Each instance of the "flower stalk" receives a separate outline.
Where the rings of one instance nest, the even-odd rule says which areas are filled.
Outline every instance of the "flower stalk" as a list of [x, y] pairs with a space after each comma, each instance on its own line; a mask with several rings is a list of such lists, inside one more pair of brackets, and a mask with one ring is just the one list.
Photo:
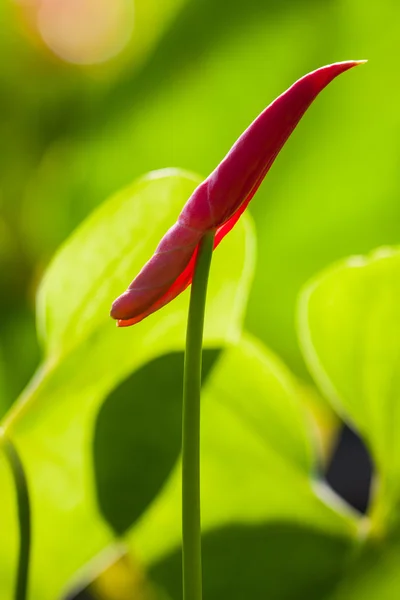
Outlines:
[[15, 484], [17, 499], [18, 516], [20, 535], [19, 553], [14, 596], [14, 600], [27, 600], [31, 537], [31, 515], [29, 491], [25, 471], [19, 454], [15, 446], [9, 438], [0, 429], [0, 441], [9, 464]]
[[190, 300], [187, 329], [184, 371], [182, 428], [182, 532], [183, 600], [202, 600], [201, 533], [200, 484], [200, 408], [203, 334], [205, 309], [208, 280], [214, 242], [214, 232], [206, 234], [200, 242], [195, 265]]

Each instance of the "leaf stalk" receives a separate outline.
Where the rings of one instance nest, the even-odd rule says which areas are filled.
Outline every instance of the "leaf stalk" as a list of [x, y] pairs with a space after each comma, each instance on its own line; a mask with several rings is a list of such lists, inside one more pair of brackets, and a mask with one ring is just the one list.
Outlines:
[[31, 542], [31, 510], [29, 492], [27, 479], [24, 467], [20, 456], [14, 444], [8, 436], [0, 428], [0, 441], [9, 464], [15, 484], [17, 500], [17, 504], [20, 538], [19, 553], [16, 577], [14, 600], [26, 600], [28, 587], [29, 569]]

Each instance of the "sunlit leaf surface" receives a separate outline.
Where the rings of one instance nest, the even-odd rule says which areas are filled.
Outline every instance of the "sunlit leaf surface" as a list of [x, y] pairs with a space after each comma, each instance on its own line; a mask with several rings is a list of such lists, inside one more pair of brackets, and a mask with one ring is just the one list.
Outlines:
[[[0, 339], [4, 369], [3, 413], [26, 384], [38, 360], [34, 323], [34, 296], [40, 278], [57, 247], [103, 199], [149, 170], [174, 166], [209, 174], [250, 121], [275, 97], [301, 75], [321, 65], [351, 58], [369, 58], [369, 65], [336, 81], [314, 104], [286, 146], [250, 206], [257, 230], [259, 254], [245, 320], [247, 329], [280, 354], [290, 368], [308, 378], [295, 334], [295, 305], [298, 292], [308, 279], [336, 260], [387, 244], [400, 244], [399, 114], [400, 84], [398, 73], [400, 4], [394, 0], [345, 2], [246, 0], [174, 0], [134, 0], [134, 23], [123, 24], [133, 33], [124, 50], [108, 62], [92, 67], [75, 66], [55, 57], [37, 33], [38, 21], [32, 13], [35, 1], [0, 2], [2, 68], [0, 72]], [[13, 434], [29, 467], [37, 510], [33, 588], [34, 600], [54, 600], [54, 592], [75, 569], [113, 537], [110, 526], [121, 532], [141, 514], [150, 495], [164, 485], [178, 448], [178, 368], [166, 374], [172, 352], [179, 367], [187, 298], [182, 298], [137, 331], [117, 332], [107, 317], [108, 298], [96, 264], [72, 244], [73, 267], [59, 255], [58, 266], [41, 291], [40, 327], [48, 360], [26, 397], [26, 408], [13, 419]], [[329, 326], [321, 315], [323, 341], [313, 331], [338, 399], [318, 369], [312, 369], [339, 411], [361, 431], [379, 467], [373, 513], [374, 533], [392, 533], [387, 512], [395, 514], [399, 490], [397, 424], [397, 380], [395, 344], [397, 312], [390, 300], [377, 301], [377, 291], [367, 292], [370, 283], [353, 285], [358, 298], [335, 314], [330, 306], [324, 313], [343, 319]], [[304, 523], [296, 533], [288, 515], [284, 526], [264, 515], [266, 525], [228, 523], [221, 535], [207, 525], [205, 567], [207, 578], [219, 556], [220, 585], [206, 578], [207, 599], [224, 589], [229, 597], [273, 597], [281, 591], [290, 598], [325, 596], [326, 582], [339, 583], [336, 539], [327, 547], [327, 533], [309, 529], [305, 500]], [[150, 405], [164, 423], [167, 444], [157, 446], [164, 459], [142, 477], [143, 486], [137, 495], [110, 457], [114, 454], [105, 439], [118, 422], [117, 407], [126, 415], [142, 410], [143, 433], [150, 420]], [[384, 537], [370, 559], [362, 553], [360, 567], [348, 563], [349, 577], [336, 598], [397, 598], [396, 568], [400, 555], [396, 538], [388, 544]], [[224, 290], [212, 295], [208, 342], [215, 348], [239, 332], [237, 316], [245, 304], [244, 296], [233, 309], [233, 291], [239, 289], [230, 259], [241, 256], [239, 229], [216, 254], [214, 266], [228, 277]], [[9, 600], [17, 538], [14, 497], [7, 468], [0, 454], [0, 597]], [[153, 574], [177, 590], [177, 531], [160, 550]], [[157, 244], [157, 231], [139, 257], [133, 240], [126, 241], [133, 262], [109, 282], [119, 294]], [[132, 458], [128, 468], [139, 478], [143, 460], [159, 459], [139, 437], [141, 420], [135, 422], [137, 464]], [[170, 384], [173, 409], [168, 415], [157, 405], [156, 365], [162, 382]], [[241, 503], [231, 515], [261, 511], [258, 498], [244, 501], [240, 481], [230, 495]], [[116, 516], [116, 500], [106, 487], [111, 478], [128, 494], [124, 510]], [[299, 444], [277, 445], [285, 464], [298, 450], [303, 466], [309, 463]], [[113, 250], [107, 231], [99, 229], [99, 257]], [[321, 394], [319, 426], [332, 431], [326, 402]], [[159, 213], [149, 211], [140, 229], [127, 224], [142, 239], [151, 234], [147, 218]], [[370, 275], [392, 298], [394, 282]], [[390, 343], [371, 334], [370, 323], [375, 319]], [[127, 422], [114, 452], [119, 459], [127, 437]], [[273, 544], [268, 567], [258, 561], [269, 543]], [[228, 374], [241, 390], [241, 367]], [[152, 537], [143, 546], [143, 555], [158, 545]], [[143, 395], [148, 384], [152, 394], [147, 406]], [[249, 558], [244, 571], [239, 568], [244, 554]], [[137, 386], [130, 405], [130, 382]], [[284, 500], [281, 511], [295, 512]], [[234, 573], [227, 588], [224, 572]], [[232, 441], [226, 460], [235, 455]], [[379, 321], [383, 305], [389, 316]], [[352, 350], [359, 357], [350, 368]], [[358, 326], [360, 343], [352, 342]], [[382, 394], [382, 415], [376, 404]], [[290, 495], [284, 480], [282, 495]], [[92, 273], [99, 287], [91, 288]], [[245, 470], [238, 455], [238, 471]], [[351, 311], [351, 323], [342, 313]], [[267, 428], [273, 442], [275, 430]], [[259, 578], [261, 567], [268, 577]], [[364, 314], [368, 328], [360, 324]]]
[[[286, 568], [289, 580], [298, 571], [291, 561], [283, 563], [285, 545], [289, 556], [291, 544], [295, 547], [302, 540], [312, 548], [309, 558], [325, 550], [329, 555], [327, 571], [339, 572], [357, 526], [350, 513], [328, 493], [326, 504], [322, 498], [324, 487], [312, 479], [313, 462], [308, 424], [298, 400], [295, 381], [281, 362], [258, 343], [246, 338], [238, 344], [230, 347], [223, 352], [207, 380], [203, 393], [202, 432], [202, 523], [205, 533], [205, 563], [211, 571], [204, 576], [213, 598], [219, 589], [229, 596], [234, 587], [234, 573], [241, 555], [243, 563], [243, 574], [238, 573], [243, 585], [246, 580], [245, 572], [254, 574], [258, 583], [262, 582], [270, 559], [280, 573]], [[177, 592], [180, 579], [176, 552], [180, 545], [180, 467], [179, 462], [164, 489], [128, 536], [133, 554], [155, 570], [155, 578]], [[272, 559], [280, 530], [282, 534], [280, 554]], [[221, 565], [212, 569], [212, 553], [220, 554]], [[292, 591], [301, 580], [294, 578], [289, 587]], [[257, 589], [257, 582], [248, 580], [251, 589]], [[319, 576], [306, 583], [311, 588]], [[232, 577], [226, 575], [232, 567]], [[257, 567], [249, 567], [255, 560]], [[256, 545], [252, 551], [252, 539]]]
[[400, 253], [398, 249], [382, 248], [367, 257], [354, 257], [328, 270], [314, 280], [304, 291], [300, 303], [299, 325], [302, 347], [310, 370], [322, 389], [337, 409], [360, 432], [370, 448], [378, 470], [377, 490], [379, 507], [373, 517], [379, 520], [376, 526], [383, 526], [387, 511], [391, 511], [399, 500], [400, 486], [400, 438], [398, 434], [400, 422]]
[[[92, 459], [93, 422], [104, 397], [130, 372], [157, 355], [183, 348], [188, 297], [187, 292], [167, 307], [133, 328], [119, 331], [108, 315], [110, 304], [151, 255], [162, 233], [170, 226], [198, 181], [194, 176], [170, 171], [149, 175], [107, 202], [81, 226], [56, 256], [45, 277], [39, 293], [39, 326], [46, 353], [45, 361], [32, 383], [6, 419], [5, 426], [19, 448], [26, 466], [33, 497], [34, 535], [32, 582], [32, 600], [53, 600], [74, 572], [111, 540], [111, 531], [99, 514], [93, 482]], [[209, 290], [205, 346], [218, 347], [238, 335], [253, 265], [254, 241], [249, 222], [245, 217], [215, 254]], [[12, 555], [8, 546], [2, 543], [0, 551], [0, 569], [5, 569]], [[15, 529], [15, 524], [1, 509], [2, 527]], [[50, 555], [58, 569], [48, 569]], [[8, 579], [0, 576], [0, 585], [9, 585]], [[1, 592], [6, 598], [9, 591], [5, 587]]]

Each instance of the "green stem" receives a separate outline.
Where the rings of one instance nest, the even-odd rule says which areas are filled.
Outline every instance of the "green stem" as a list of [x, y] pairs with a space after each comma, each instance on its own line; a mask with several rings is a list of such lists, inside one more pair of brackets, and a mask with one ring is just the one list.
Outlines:
[[183, 403], [182, 438], [182, 539], [183, 565], [183, 600], [202, 600], [201, 535], [200, 492], [200, 404], [203, 332], [207, 286], [214, 241], [214, 233], [206, 234], [200, 243], [194, 273], [191, 291], [187, 328], [184, 374]]
[[16, 489], [20, 536], [19, 557], [16, 582], [14, 598], [17, 600], [26, 600], [27, 596], [31, 535], [30, 501], [27, 480], [23, 465], [20, 457], [15, 446], [5, 434], [0, 432], [0, 438], [11, 469]]

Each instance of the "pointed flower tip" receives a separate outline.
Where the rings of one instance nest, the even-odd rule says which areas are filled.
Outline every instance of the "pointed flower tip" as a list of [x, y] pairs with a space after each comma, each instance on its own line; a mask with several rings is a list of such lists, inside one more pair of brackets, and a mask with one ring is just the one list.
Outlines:
[[364, 64], [364, 63], [368, 62], [368, 59], [359, 59], [357, 60], [351, 60], [335, 63], [338, 64], [347, 64], [356, 66], [360, 64]]
[[364, 64], [365, 60], [341, 62], [322, 67], [302, 77], [265, 109], [246, 130], [218, 166], [194, 192], [185, 205], [176, 223], [162, 239], [154, 255], [143, 268], [124, 293], [113, 304], [111, 315], [117, 322], [117, 327], [125, 327], [137, 323], [170, 302], [190, 285], [195, 266], [198, 245], [202, 237], [210, 231], [216, 231], [214, 248], [234, 226], [254, 195], [286, 141], [310, 105], [323, 89], [340, 74], [357, 65]]

